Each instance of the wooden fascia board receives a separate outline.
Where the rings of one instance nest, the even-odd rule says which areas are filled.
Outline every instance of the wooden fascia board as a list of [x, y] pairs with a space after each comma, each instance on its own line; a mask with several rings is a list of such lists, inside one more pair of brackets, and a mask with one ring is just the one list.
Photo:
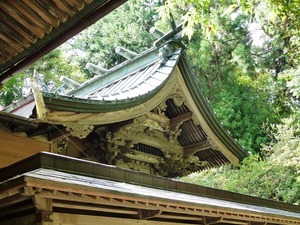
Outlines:
[[19, 175], [42, 168], [47, 169], [85, 176], [92, 178], [98, 178], [125, 183], [135, 184], [139, 186], [149, 187], [190, 194], [197, 196], [210, 197], [230, 201], [265, 207], [271, 207], [282, 210], [299, 213], [300, 209], [299, 206], [294, 205], [240, 194], [201, 186], [189, 183], [186, 183], [170, 179], [120, 168], [113, 166], [107, 165], [60, 155], [46, 152], [41, 152], [5, 168], [0, 169], [0, 190], [7, 189], [7, 187], [17, 186], [14, 184], [19, 184], [23, 182], [21, 177], [17, 183], [13, 178]]
[[189, 93], [193, 100], [197, 109], [200, 113], [203, 119], [203, 121], [216, 137], [219, 143], [225, 146], [228, 152], [234, 154], [234, 156], [238, 158], [238, 161], [231, 157], [228, 158], [235, 165], [241, 160], [248, 156], [247, 152], [226, 132], [215, 115], [201, 91], [201, 87], [198, 80], [197, 80], [196, 76], [192, 71], [188, 62], [187, 61], [187, 56], [183, 52], [178, 64], [181, 75], [183, 82], [179, 82], [179, 84], [184, 83], [186, 86], [185, 90], [189, 90]]
[[[176, 83], [175, 77], [171, 74], [162, 85], [147, 94], [134, 99], [129, 99], [125, 101], [100, 103], [94, 100], [93, 105], [87, 100], [77, 100], [75, 101], [71, 98], [58, 97], [54, 99], [54, 98], [44, 96], [45, 105], [50, 108], [45, 119], [52, 123], [61, 124], [65, 124], [77, 122], [83, 124], [90, 124], [97, 125], [118, 122], [134, 118], [140, 116], [153, 109], [166, 99]], [[76, 108], [86, 112], [79, 112], [72, 107], [72, 104], [75, 104]], [[57, 109], [64, 109], [69, 111], [60, 111]], [[58, 104], [55, 103], [57, 99]], [[54, 103], [55, 105], [49, 105]]]
[[[144, 195], [142, 189], [140, 194], [133, 193], [125, 189], [124, 192], [120, 191], [97, 187], [93, 187], [85, 184], [74, 184], [70, 182], [65, 182], [53, 181], [40, 178], [32, 177], [29, 175], [25, 177], [28, 194], [40, 198], [63, 200], [68, 202], [72, 201], [77, 202], [91, 203], [103, 205], [123, 207], [130, 209], [137, 209], [156, 210], [168, 212], [202, 216], [210, 218], [215, 217], [220, 217], [226, 221], [232, 220], [243, 221], [261, 221], [276, 222], [276, 224], [300, 224], [300, 221], [297, 222], [297, 218], [290, 215], [289, 216], [285, 215], [283, 211], [276, 213], [271, 213], [267, 211], [256, 210], [251, 208], [247, 208], [247, 203], [241, 204], [240, 206], [228, 207], [220, 205], [216, 202], [213, 204], [211, 203], [186, 201], [181, 199], [169, 199], [162, 195], [158, 196]], [[136, 186], [138, 187], [143, 188], [143, 186]], [[156, 190], [154, 186], [153, 191]]]

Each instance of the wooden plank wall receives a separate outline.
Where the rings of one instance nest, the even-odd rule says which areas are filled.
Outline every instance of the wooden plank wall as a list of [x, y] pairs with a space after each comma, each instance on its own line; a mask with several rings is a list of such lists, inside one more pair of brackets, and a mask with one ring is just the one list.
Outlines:
[[15, 135], [17, 134], [12, 133], [8, 130], [4, 129], [0, 127], [0, 168], [2, 168], [16, 162], [35, 154], [41, 151], [46, 151], [50, 152], [51, 150], [51, 143], [46, 141], [46, 137], [45, 140], [40, 140], [26, 137], [25, 134], [21, 136]]

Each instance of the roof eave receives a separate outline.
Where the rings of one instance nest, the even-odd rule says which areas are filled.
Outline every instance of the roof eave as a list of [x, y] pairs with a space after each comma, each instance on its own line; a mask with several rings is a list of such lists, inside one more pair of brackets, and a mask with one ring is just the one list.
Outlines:
[[231, 136], [230, 136], [228, 132], [224, 130], [219, 121], [216, 117], [208, 102], [204, 96], [201, 91], [201, 87], [198, 80], [197, 80], [196, 76], [192, 71], [190, 64], [188, 63], [186, 54], [183, 51], [183, 53], [178, 64], [181, 73], [185, 75], [183, 77], [197, 106], [198, 110], [199, 110], [214, 133], [218, 138], [227, 148], [231, 150], [236, 157], [240, 160], [242, 160], [249, 155]]
[[59, 46], [65, 42], [69, 39], [100, 19], [116, 8], [128, 0], [116, 0], [112, 1], [106, 0], [100, 1], [94, 1], [88, 5], [86, 7], [70, 20], [63, 24], [57, 29], [38, 41], [16, 56], [11, 60], [7, 62], [1, 67], [0, 72], [0, 89], [2, 84], [14, 74], [35, 62], [43, 56]]
[[109, 181], [115, 181], [125, 183], [138, 185], [142, 187], [147, 187], [166, 190], [176, 192], [212, 198], [222, 200], [235, 202], [282, 210], [289, 212], [299, 213], [299, 206], [251, 196], [231, 192], [202, 186], [194, 184], [182, 182], [157, 176], [129, 170], [107, 165], [60, 155], [46, 152], [41, 152], [37, 154], [4, 168], [0, 169], [0, 190], [8, 189], [8, 188], [13, 187], [17, 184], [23, 184], [26, 173], [40, 169], [47, 169], [98, 179], [105, 179]]
[[164, 85], [164, 83], [157, 88], [150, 92], [149, 93], [132, 98], [123, 100], [107, 101], [96, 100], [90, 99], [77, 98], [68, 96], [62, 96], [56, 95], [52, 93], [43, 93], [43, 97], [46, 107], [51, 110], [56, 111], [67, 111], [79, 113], [104, 113], [109, 112], [118, 111], [134, 107], [134, 106], [139, 105], [149, 100], [161, 90]]

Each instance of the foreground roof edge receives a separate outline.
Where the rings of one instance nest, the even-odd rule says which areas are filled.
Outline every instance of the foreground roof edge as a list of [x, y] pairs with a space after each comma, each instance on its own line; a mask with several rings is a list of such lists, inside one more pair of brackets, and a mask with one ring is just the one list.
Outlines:
[[[259, 206], [272, 208], [291, 212], [300, 213], [300, 206], [251, 196], [236, 193], [183, 182], [167, 178], [143, 173], [117, 167], [89, 161], [88, 161], [46, 152], [41, 152], [37, 154], [4, 168], [0, 169], [0, 191], [9, 188], [10, 184], [9, 180], [19, 177], [28, 172], [43, 168], [63, 172], [90, 177], [110, 180], [120, 182], [128, 183], [147, 187], [151, 187], [166, 190], [190, 194], [197, 196], [209, 197], [222, 200]], [[11, 185], [16, 185], [13, 181]]]

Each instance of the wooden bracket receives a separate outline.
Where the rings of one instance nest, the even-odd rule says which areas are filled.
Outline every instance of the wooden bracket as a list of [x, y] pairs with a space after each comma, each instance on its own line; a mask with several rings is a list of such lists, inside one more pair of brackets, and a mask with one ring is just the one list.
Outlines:
[[52, 211], [52, 199], [45, 198], [41, 197], [39, 197], [35, 195], [34, 197], [33, 195], [33, 201], [35, 205], [35, 207], [39, 210]]
[[204, 216], [203, 219], [203, 225], [208, 225], [215, 224], [221, 221], [222, 217], [208, 217]]
[[156, 216], [157, 215], [161, 214], [161, 210], [151, 210], [139, 209], [138, 212], [138, 218], [141, 219], [149, 219]]

